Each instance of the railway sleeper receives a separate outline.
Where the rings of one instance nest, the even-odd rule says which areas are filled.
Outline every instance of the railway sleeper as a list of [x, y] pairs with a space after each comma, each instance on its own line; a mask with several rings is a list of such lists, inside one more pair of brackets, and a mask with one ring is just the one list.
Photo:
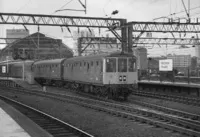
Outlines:
[[[141, 121], [142, 118], [136, 117], [138, 118], [135, 117], [134, 119], [137, 121]], [[117, 115], [119, 113], [118, 111]], [[156, 124], [160, 125], [157, 123], [156, 123]], [[169, 126], [164, 126], [167, 127]], [[143, 119], [142, 121], [144, 121]], [[130, 115], [130, 117], [131, 117], [131, 116]], [[151, 119], [151, 121], [152, 121], [152, 120]], [[155, 122], [154, 123], [155, 125]], [[161, 122], [160, 121], [160, 123], [161, 123]], [[165, 123], [165, 125], [166, 125], [166, 124]], [[179, 128], [180, 128], [180, 127], [179, 126]], [[170, 129], [171, 129], [171, 128], [170, 127]], [[184, 128], [184, 130], [185, 130], [185, 129]], [[188, 131], [187, 130], [187, 132], [188, 132]], [[198, 133], [198, 135], [199, 135], [199, 134]]]
[[148, 104], [143, 102], [133, 101], [136, 103], [143, 106], [148, 107], [161, 111], [171, 114], [179, 115], [180, 116], [185, 118], [189, 118], [193, 120], [200, 120], [200, 116], [198, 115], [193, 114], [185, 112], [183, 112], [169, 108], [163, 107], [164, 106], [159, 106], [154, 104], [152, 105], [153, 104]]
[[[125, 117], [126, 118], [130, 116], [128, 116], [120, 114], [122, 113], [117, 113], [113, 111], [106, 111], [108, 113], [114, 115], [114, 114], [118, 116]], [[157, 118], [162, 119], [164, 119], [164, 121], [169, 121], [167, 122], [171, 124], [172, 123], [177, 123], [171, 120], [168, 119], [170, 118], [166, 119], [166, 118], [159, 115], [157, 115]], [[105, 112], [105, 110], [103, 108], [99, 107], [98, 108], [100, 111], [104, 111]], [[138, 121], [140, 120], [136, 118], [135, 120]]]
[[57, 127], [53, 128], [45, 128], [46, 130], [50, 131], [54, 131], [57, 130], [55, 131], [60, 130], [58, 131], [62, 130], [66, 130], [62, 127]]

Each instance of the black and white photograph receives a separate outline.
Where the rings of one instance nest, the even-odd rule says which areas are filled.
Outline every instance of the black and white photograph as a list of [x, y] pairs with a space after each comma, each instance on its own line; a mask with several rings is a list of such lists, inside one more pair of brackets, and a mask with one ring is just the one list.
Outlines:
[[200, 0], [195, 0], [0, 0], [0, 137], [200, 137]]

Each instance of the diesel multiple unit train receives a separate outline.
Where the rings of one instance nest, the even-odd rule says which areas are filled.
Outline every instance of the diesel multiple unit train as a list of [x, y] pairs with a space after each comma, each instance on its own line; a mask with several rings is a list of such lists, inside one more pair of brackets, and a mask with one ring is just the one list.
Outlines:
[[21, 78], [26, 77], [23, 79], [27, 80], [27, 76], [28, 77], [32, 76], [39, 84], [44, 85], [51, 85], [68, 88], [75, 89], [78, 91], [82, 91], [94, 94], [100, 96], [111, 98], [121, 98], [126, 99], [129, 95], [137, 86], [137, 82], [138, 78], [137, 73], [136, 57], [130, 54], [118, 52], [115, 53], [111, 53], [89, 56], [84, 56], [78, 57], [48, 60], [30, 61], [23, 61], [1, 62], [0, 65], [1, 72], [0, 77], [8, 77]]

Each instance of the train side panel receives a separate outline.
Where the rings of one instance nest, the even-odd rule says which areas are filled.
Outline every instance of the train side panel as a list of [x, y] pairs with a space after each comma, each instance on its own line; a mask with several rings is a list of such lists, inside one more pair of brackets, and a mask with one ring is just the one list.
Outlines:
[[38, 61], [33, 64], [33, 71], [35, 78], [36, 79], [51, 80], [49, 81], [56, 80], [61, 80], [62, 78], [62, 62], [66, 59], [57, 59], [53, 60], [46, 60]]
[[66, 60], [64, 63], [64, 70], [63, 79], [66, 81], [75, 81], [83, 83], [101, 84], [102, 84], [102, 68], [101, 70], [102, 64], [102, 60], [100, 58], [90, 59], [83, 59], [85, 60], [78, 58], [80, 59], [73, 58], [75, 59]]
[[[9, 72], [9, 64], [2, 62], [0, 64], [0, 77], [8, 77], [9, 75], [9, 73], [7, 73], [7, 69]], [[7, 68], [8, 66], [8, 70]]]

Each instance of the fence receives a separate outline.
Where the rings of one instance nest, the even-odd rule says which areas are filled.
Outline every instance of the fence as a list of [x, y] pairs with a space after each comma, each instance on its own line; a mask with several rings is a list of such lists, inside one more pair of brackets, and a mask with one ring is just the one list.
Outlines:
[[165, 71], [153, 70], [153, 72], [150, 68], [150, 70], [138, 70], [138, 77], [139, 81], [142, 80], [154, 81], [167, 82], [178, 82], [189, 83], [193, 83], [200, 84], [200, 69], [197, 69], [193, 70], [189, 68], [173, 68], [173, 71]]

